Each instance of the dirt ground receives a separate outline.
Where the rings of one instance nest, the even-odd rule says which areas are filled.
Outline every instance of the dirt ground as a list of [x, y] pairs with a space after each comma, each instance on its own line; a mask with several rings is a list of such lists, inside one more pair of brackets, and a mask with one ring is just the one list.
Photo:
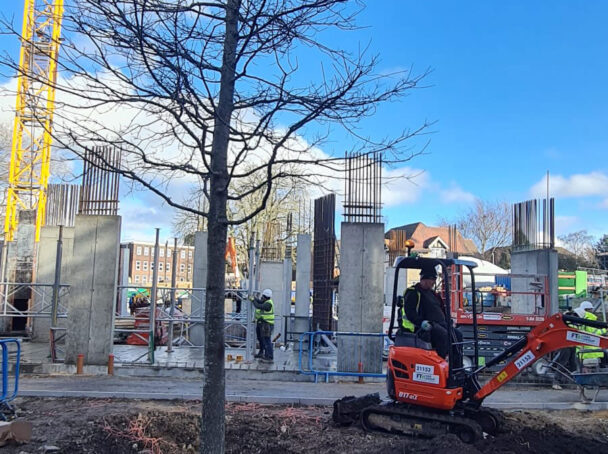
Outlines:
[[[600, 453], [608, 447], [608, 412], [583, 412], [573, 411], [551, 412], [505, 412], [506, 422], [501, 433], [472, 445], [463, 444], [454, 434], [427, 440], [376, 433], [366, 433], [358, 426], [338, 427], [331, 421], [331, 407], [276, 406], [255, 404], [232, 404], [227, 404], [226, 449], [228, 453], [415, 453], [446, 453], [450, 452], [485, 453]], [[110, 399], [54, 399], [20, 398], [16, 402], [20, 417], [33, 423], [33, 439], [28, 444], [0, 447], [0, 453], [40, 453], [53, 446], [61, 453], [198, 453], [199, 414], [200, 402], [141, 401]]]

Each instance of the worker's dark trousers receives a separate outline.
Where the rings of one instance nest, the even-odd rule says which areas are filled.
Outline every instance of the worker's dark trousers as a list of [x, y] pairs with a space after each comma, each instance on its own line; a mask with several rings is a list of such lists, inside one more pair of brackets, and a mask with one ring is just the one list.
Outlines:
[[[433, 323], [430, 335], [431, 339], [431, 343], [433, 347], [441, 357], [446, 358], [450, 352], [450, 344], [448, 334], [448, 330], [443, 326], [437, 323]], [[453, 363], [455, 367], [462, 367], [462, 345], [454, 345], [454, 354], [455, 358]], [[453, 328], [453, 332], [455, 337], [454, 342], [462, 342], [463, 337], [461, 332], [457, 328]]]
[[260, 346], [260, 354], [262, 358], [273, 360], [273, 349], [271, 339], [273, 325], [259, 320], [256, 324], [256, 336]]

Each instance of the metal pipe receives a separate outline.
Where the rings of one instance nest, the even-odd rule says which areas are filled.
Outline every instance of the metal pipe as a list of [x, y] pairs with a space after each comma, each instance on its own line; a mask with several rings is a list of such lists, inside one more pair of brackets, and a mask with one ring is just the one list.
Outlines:
[[[173, 271], [171, 281], [170, 304], [170, 316], [169, 327], [167, 352], [172, 352], [173, 336], [173, 328], [174, 330], [173, 320], [175, 308], [176, 286], [176, 275], [175, 270], [177, 262], [177, 256], [175, 252], [177, 249], [177, 238], [174, 238], [174, 253], [172, 257], [172, 267]], [[165, 267], [165, 274], [166, 272], [166, 265]], [[166, 257], [166, 251], [165, 254]]]
[[63, 226], [59, 224], [59, 231], [57, 243], [56, 254], [55, 272], [54, 281], [52, 288], [51, 324], [50, 329], [50, 338], [51, 358], [55, 359], [56, 357], [54, 334], [57, 327], [57, 316], [59, 303], [59, 299], [61, 276], [62, 250]]
[[253, 311], [251, 307], [250, 299], [253, 295], [254, 275], [255, 248], [254, 245], [254, 236], [252, 232], [250, 239], [249, 252], [249, 259], [248, 272], [249, 272], [248, 281], [247, 303], [242, 305], [242, 309], [246, 306], [246, 357], [245, 355], [246, 361], [250, 361], [252, 357], [252, 353], [255, 347], [255, 343], [253, 335], [254, 326], [253, 323]]
[[149, 337], [149, 342], [148, 349], [149, 347], [148, 358], [150, 363], [154, 365], [155, 337], [156, 309], [158, 268], [159, 242], [159, 228], [156, 228], [154, 256], [154, 267], [152, 275], [152, 280], [153, 280], [150, 298], [150, 305], [149, 318], [150, 322]]

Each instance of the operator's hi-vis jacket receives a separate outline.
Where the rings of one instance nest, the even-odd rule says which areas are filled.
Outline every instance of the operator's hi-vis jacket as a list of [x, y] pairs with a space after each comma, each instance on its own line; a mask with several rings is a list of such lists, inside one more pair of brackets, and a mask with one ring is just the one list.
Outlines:
[[416, 312], [419, 312], [420, 303], [421, 297], [421, 293], [413, 286], [408, 287], [404, 293], [403, 300], [403, 304], [400, 310], [401, 321], [400, 325], [405, 331], [414, 333], [415, 329], [415, 325], [411, 321], [407, 319], [405, 305], [405, 300], [408, 292], [413, 291], [411, 292], [416, 292], [417, 296]]
[[434, 291], [422, 289], [417, 285], [407, 288], [404, 294], [404, 300], [403, 305], [399, 313], [400, 317], [399, 327], [404, 331], [413, 333], [420, 325], [424, 320], [441, 325], [445, 327], [447, 324], [444, 312], [444, 303], [440, 295]]

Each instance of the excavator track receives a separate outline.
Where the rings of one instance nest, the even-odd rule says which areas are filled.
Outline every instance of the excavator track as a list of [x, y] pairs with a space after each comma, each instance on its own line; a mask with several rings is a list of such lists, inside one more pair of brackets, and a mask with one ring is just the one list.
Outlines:
[[430, 438], [448, 433], [454, 433], [463, 441], [467, 443], [473, 443], [483, 438], [483, 433], [480, 425], [472, 419], [418, 408], [407, 407], [402, 404], [387, 403], [368, 407], [361, 412], [361, 423], [364, 429], [370, 431], [382, 431], [404, 435], [411, 435], [426, 438]]

